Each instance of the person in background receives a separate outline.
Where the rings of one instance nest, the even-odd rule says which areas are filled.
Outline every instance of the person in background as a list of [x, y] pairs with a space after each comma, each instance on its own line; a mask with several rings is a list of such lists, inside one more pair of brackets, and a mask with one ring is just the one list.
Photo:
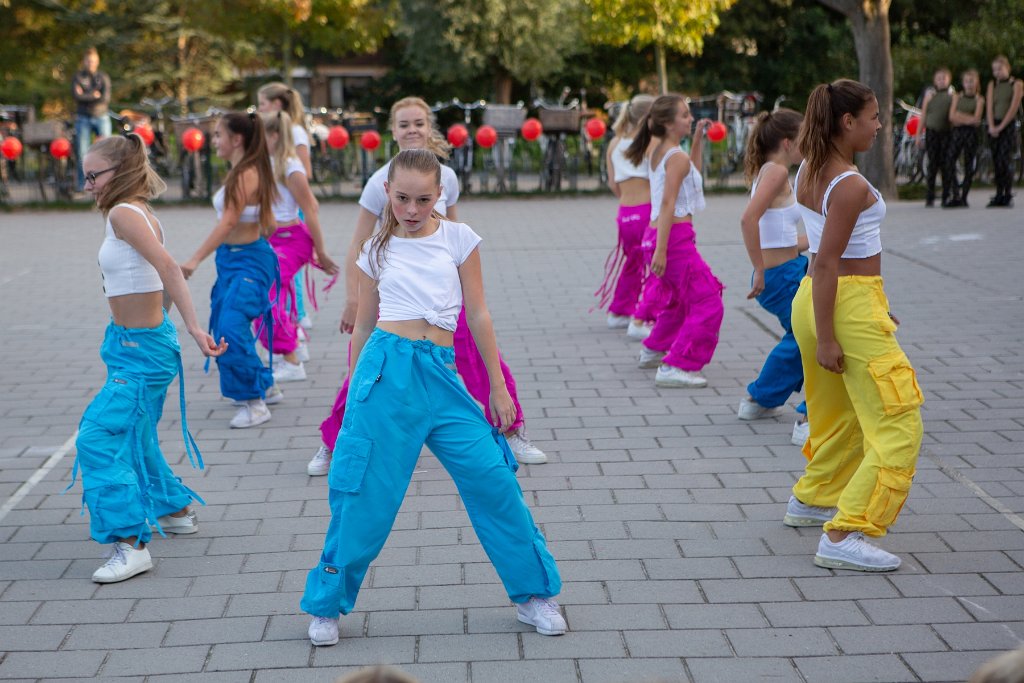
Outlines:
[[1020, 113], [1024, 83], [1011, 75], [1011, 66], [1007, 56], [999, 55], [993, 60], [992, 69], [994, 80], [989, 82], [986, 99], [986, 121], [994, 168], [996, 193], [987, 206], [988, 208], [999, 207], [1007, 208], [1012, 207], [1012, 191], [1013, 175], [1011, 167], [1011, 158], [1013, 147], [1013, 135], [1021, 135], [1016, 125], [1016, 117]]
[[964, 175], [962, 181], [953, 180], [953, 195], [949, 207], [968, 207], [967, 196], [971, 186], [977, 162], [978, 134], [985, 110], [985, 97], [979, 93], [980, 81], [978, 71], [971, 69], [964, 72], [962, 76], [963, 91], [954, 94], [950, 115], [950, 121], [953, 126], [949, 152], [950, 159], [947, 165], [954, 174], [958, 158], [963, 157]]
[[71, 89], [76, 108], [75, 131], [77, 146], [77, 188], [84, 189], [85, 180], [82, 163], [92, 143], [92, 136], [105, 137], [111, 135], [111, 121], [107, 114], [111, 95], [111, 82], [108, 75], [99, 70], [100, 59], [96, 47], [89, 47], [84, 51], [80, 69], [73, 76]]
[[953, 177], [952, 169], [948, 165], [949, 158], [948, 149], [950, 142], [950, 113], [952, 104], [953, 90], [950, 84], [952, 76], [949, 68], [943, 67], [934, 72], [934, 90], [925, 95], [916, 141], [918, 147], [924, 147], [928, 163], [926, 174], [926, 207], [934, 207], [936, 174], [941, 170], [942, 176], [942, 194], [941, 205], [946, 208], [949, 204]]

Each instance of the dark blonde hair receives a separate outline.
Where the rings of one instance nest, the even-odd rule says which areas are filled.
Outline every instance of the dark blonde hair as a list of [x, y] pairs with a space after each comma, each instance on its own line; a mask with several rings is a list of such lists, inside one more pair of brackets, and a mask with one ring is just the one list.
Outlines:
[[625, 152], [625, 156], [633, 165], [640, 165], [653, 137], [663, 137], [666, 133], [666, 126], [676, 117], [679, 105], [688, 106], [684, 97], [678, 94], [671, 93], [660, 96], [653, 101], [647, 114], [643, 117], [630, 146]]
[[422, 109], [427, 118], [430, 129], [425, 148], [442, 159], [447, 159], [450, 153], [451, 147], [438, 128], [435, 115], [426, 101], [419, 97], [411, 96], [397, 100], [391, 107], [389, 115], [388, 128], [393, 131], [395, 123], [395, 116], [398, 111], [405, 108], [416, 107]]
[[769, 156], [777, 151], [784, 140], [796, 140], [804, 116], [798, 112], [785, 108], [781, 108], [774, 112], [764, 111], [758, 115], [746, 146], [744, 161], [745, 178], [749, 185], [756, 177]]
[[418, 680], [410, 675], [391, 667], [378, 665], [376, 666], [365, 668], [336, 679], [335, 683], [419, 683]]
[[163, 193], [167, 189], [166, 185], [149, 163], [147, 148], [139, 135], [132, 133], [126, 136], [109, 136], [96, 141], [89, 149], [88, 153], [100, 155], [114, 167], [113, 176], [105, 186], [97, 199], [97, 207], [106, 215], [116, 204], [137, 202], [146, 203]]
[[655, 99], [652, 95], [641, 94], [635, 96], [624, 105], [615, 122], [612, 127], [615, 135], [621, 138], [626, 137], [630, 132], [635, 131], [643, 119], [649, 111]]
[[291, 117], [293, 124], [297, 124], [305, 129], [305, 110], [301, 96], [296, 90], [281, 82], [271, 82], [259, 88], [258, 95], [269, 101], [278, 101], [281, 105], [281, 110], [286, 112]]
[[[388, 183], [392, 183], [398, 169], [408, 170], [425, 175], [433, 175], [438, 187], [441, 183], [441, 165], [436, 156], [432, 151], [426, 149], [402, 150], [391, 160], [388, 172]], [[369, 252], [371, 262], [376, 264], [375, 271], [379, 271], [385, 259], [385, 254], [389, 242], [399, 224], [398, 218], [394, 215], [389, 195], [382, 217], [380, 229], [369, 239], [370, 245]], [[440, 219], [445, 217], [433, 209], [431, 216]]]
[[274, 179], [262, 119], [254, 113], [233, 112], [222, 116], [220, 122], [231, 133], [243, 136], [243, 158], [231, 168], [224, 181], [225, 193], [225, 205], [237, 207], [241, 211], [246, 205], [241, 186], [241, 176], [248, 169], [254, 169], [258, 176], [257, 194], [260, 224], [265, 235], [270, 233], [275, 229], [276, 225], [272, 210], [273, 203], [278, 199], [278, 193]]
[[848, 114], [856, 117], [875, 96], [873, 91], [866, 85], [850, 79], [841, 79], [829, 84], [821, 84], [815, 87], [809, 98], [803, 122], [798, 137], [798, 146], [804, 157], [806, 168], [811, 182], [816, 182], [830, 157], [836, 149], [835, 141], [841, 134], [840, 124], [842, 117]]
[[288, 113], [282, 110], [277, 112], [268, 112], [260, 114], [266, 135], [274, 133], [278, 136], [276, 148], [271, 151], [268, 144], [268, 151], [273, 161], [273, 174], [276, 181], [282, 184], [287, 185], [287, 164], [289, 159], [297, 158], [292, 133], [292, 120]]

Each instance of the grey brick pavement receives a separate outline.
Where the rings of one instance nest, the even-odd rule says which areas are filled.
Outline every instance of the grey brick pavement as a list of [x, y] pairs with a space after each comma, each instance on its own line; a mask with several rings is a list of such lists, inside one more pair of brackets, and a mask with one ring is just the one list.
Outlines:
[[[345, 343], [334, 328], [342, 303], [339, 291], [326, 299], [312, 335], [309, 382], [288, 385], [271, 422], [255, 432], [236, 433], [225, 426], [232, 413], [187, 338], [183, 340], [191, 426], [205, 454], [206, 471], [191, 472], [183, 458], [177, 401], [169, 401], [163, 427], [165, 450], [187, 483], [206, 497], [199, 536], [153, 541], [154, 571], [120, 585], [98, 586], [88, 580], [103, 551], [89, 541], [77, 491], [63, 497], [73, 453], [58, 464], [0, 523], [0, 679], [84, 679], [138, 681], [325, 681], [365, 664], [391, 662], [430, 682], [804, 681], [963, 681], [982, 660], [1024, 641], [1024, 532], [1013, 523], [1024, 510], [1024, 320], [1020, 274], [1022, 211], [926, 211], [916, 204], [892, 203], [884, 237], [887, 290], [903, 325], [899, 334], [927, 393], [925, 443], [914, 490], [897, 527], [882, 544], [905, 557], [901, 571], [883, 577], [823, 571], [810, 563], [818, 532], [784, 528], [778, 518], [804, 460], [789, 443], [790, 415], [753, 423], [737, 422], [732, 411], [773, 342], [774, 321], [744, 298], [748, 271], [737, 228], [742, 197], [712, 197], [698, 224], [700, 247], [727, 287], [723, 337], [702, 392], [656, 390], [652, 372], [635, 369], [636, 345], [605, 329], [590, 297], [613, 239], [613, 201], [606, 199], [464, 201], [461, 215], [483, 235], [488, 295], [504, 355], [514, 370], [532, 436], [551, 456], [550, 464], [520, 469], [523, 490], [560, 561], [565, 586], [561, 599], [572, 632], [561, 638], [543, 638], [517, 622], [449, 479], [430, 454], [423, 455], [388, 545], [368, 575], [355, 612], [343, 620], [341, 644], [315, 652], [308, 644], [298, 603], [307, 567], [315, 561], [328, 516], [324, 480], [307, 478], [304, 465], [320, 441], [317, 428], [341, 380]], [[97, 352], [107, 314], [95, 265], [102, 220], [93, 213], [20, 213], [0, 217], [0, 387], [0, 505], [68, 440], [104, 373]], [[169, 208], [159, 211], [175, 255], [186, 256], [213, 223], [207, 209]], [[322, 209], [331, 249], [341, 254], [350, 234], [355, 205], [327, 204]], [[201, 316], [206, 314], [214, 268], [207, 262], [192, 283]]]

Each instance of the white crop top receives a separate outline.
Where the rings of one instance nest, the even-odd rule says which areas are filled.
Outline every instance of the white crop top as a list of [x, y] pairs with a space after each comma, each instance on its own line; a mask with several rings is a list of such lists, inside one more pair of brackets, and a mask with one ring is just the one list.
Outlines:
[[[704, 209], [706, 205], [703, 190], [703, 183], [701, 174], [695, 165], [691, 164], [690, 172], [682, 181], [675, 203], [673, 216], [680, 216], [693, 215]], [[650, 177], [652, 212], [651, 217], [652, 224], [658, 219], [664, 194], [666, 177], [666, 166], [668, 158], [677, 153], [682, 153], [682, 148], [674, 147], [667, 151], [658, 165], [651, 169]]]
[[462, 289], [458, 269], [478, 246], [482, 240], [468, 225], [442, 220], [436, 232], [429, 236], [418, 238], [401, 238], [392, 236], [378, 266], [376, 254], [369, 254], [370, 241], [365, 242], [357, 261], [358, 267], [377, 282], [380, 300], [379, 321], [423, 320], [454, 333], [463, 301]]
[[[784, 207], [767, 208], [759, 220], [760, 245], [762, 249], [785, 248], [796, 246], [798, 242], [798, 235], [797, 226], [801, 219], [801, 212], [797, 204], [795, 196], [795, 191], [791, 186], [792, 202]], [[756, 193], [757, 179], [754, 179], [751, 190], [751, 198]]]
[[[864, 178], [877, 201], [860, 213], [855, 224], [847, 247], [841, 257], [845, 259], [865, 258], [878, 254], [882, 251], [880, 235], [881, 224], [886, 214], [886, 206], [881, 194]], [[850, 176], [863, 176], [855, 171], [847, 171], [836, 176], [829, 184], [823, 197], [820, 213], [798, 203], [804, 223], [809, 245], [808, 251], [813, 254], [818, 252], [826, 219], [828, 199], [833, 188], [841, 181]], [[798, 188], [800, 172], [804, 166], [802, 162], [797, 172], [795, 187]]]
[[[388, 170], [390, 165], [390, 160], [371, 176], [363, 190], [359, 201], [359, 205], [377, 217], [378, 221], [382, 218], [388, 199], [384, 184], [387, 179]], [[448, 207], [454, 206], [458, 201], [460, 193], [458, 178], [454, 170], [448, 166], [441, 164], [441, 194], [433, 209], [442, 215], [446, 215]]]
[[628, 138], [620, 138], [611, 153], [611, 159], [613, 170], [613, 178], [616, 183], [620, 183], [633, 178], [637, 178], [648, 179], [650, 174], [649, 160], [645, 156], [640, 165], [635, 165], [626, 158], [625, 153], [632, 143], [632, 139]]
[[154, 229], [145, 211], [131, 204], [122, 203], [114, 206], [108, 214], [106, 224], [106, 236], [98, 254], [98, 262], [100, 267], [105, 295], [109, 298], [130, 294], [149, 293], [163, 290], [164, 286], [156, 269], [129, 243], [117, 237], [110, 220], [110, 214], [115, 209], [124, 207], [142, 215], [153, 234], [164, 244], [162, 224], [160, 234]]
[[[298, 222], [300, 208], [295, 198], [286, 184], [277, 181], [278, 200], [273, 203], [273, 213], [276, 221], [279, 226], [294, 224]], [[305, 175], [305, 167], [297, 157], [292, 157], [287, 160], [285, 172], [286, 179], [296, 172]], [[272, 158], [272, 167], [275, 165]]]
[[[259, 206], [255, 205], [249, 205], [244, 207], [238, 219], [240, 223], [258, 223], [260, 219], [259, 215], [260, 211]], [[225, 205], [225, 187], [223, 186], [218, 189], [213, 198], [212, 203], [217, 215], [218, 219], [222, 218]]]

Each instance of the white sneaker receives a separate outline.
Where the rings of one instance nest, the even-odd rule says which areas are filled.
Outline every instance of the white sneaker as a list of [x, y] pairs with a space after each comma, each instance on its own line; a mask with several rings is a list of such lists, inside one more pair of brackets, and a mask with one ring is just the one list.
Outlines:
[[763, 406], [749, 396], [742, 398], [737, 411], [738, 419], [747, 421], [759, 419], [772, 416], [778, 412], [778, 408], [768, 408]]
[[623, 316], [609, 313], [607, 317], [607, 327], [610, 329], [625, 329], [629, 327], [631, 320], [631, 316]]
[[506, 438], [510, 447], [518, 462], [522, 464], [543, 464], [547, 462], [547, 458], [546, 454], [530, 442], [523, 431], [520, 430], [506, 434]]
[[264, 403], [267, 405], [274, 405], [280, 403], [284, 398], [284, 394], [282, 390], [274, 384], [265, 393]]
[[867, 542], [861, 532], [854, 532], [838, 543], [832, 543], [826, 534], [822, 534], [814, 561], [815, 565], [826, 568], [871, 572], [883, 572], [896, 570], [902, 564], [899, 557]]
[[794, 423], [791, 438], [791, 443], [796, 446], [802, 447], [808, 439], [810, 430], [809, 425], [809, 421], [798, 421]]
[[300, 325], [296, 330], [297, 336], [298, 341], [303, 342], [308, 341], [308, 337], [304, 328]]
[[238, 429], [248, 428], [262, 424], [271, 419], [271, 414], [265, 403], [262, 399], [253, 399], [240, 406], [237, 413], [230, 422], [230, 427]]
[[189, 508], [184, 516], [178, 517], [168, 515], [159, 517], [157, 521], [165, 533], [169, 533], [186, 535], [195, 533], [199, 531], [197, 517], [195, 511]]
[[647, 338], [651, 333], [653, 326], [645, 324], [638, 324], [631, 320], [627, 327], [626, 336], [631, 339], [641, 341]]
[[308, 315], [303, 317], [299, 321], [299, 325], [300, 327], [308, 330], [313, 329], [314, 325], [312, 320]]
[[309, 352], [308, 345], [305, 341], [300, 341], [297, 346], [295, 351], [297, 359], [302, 363], [310, 361], [310, 356]]
[[339, 619], [314, 616], [308, 628], [308, 635], [313, 645], [318, 647], [336, 645], [339, 640]]
[[675, 367], [662, 364], [658, 369], [655, 380], [656, 387], [671, 388], [700, 388], [707, 386], [707, 380], [697, 373], [683, 370]]
[[320, 476], [327, 475], [329, 471], [332, 459], [332, 453], [325, 445], [321, 445], [316, 452], [310, 461], [307, 466], [307, 474], [310, 476]]
[[99, 583], [114, 583], [122, 581], [149, 570], [153, 565], [148, 548], [135, 548], [131, 544], [123, 542], [115, 542], [113, 546], [109, 559], [92, 574], [92, 581]]
[[301, 381], [308, 379], [302, 362], [294, 364], [286, 361], [282, 359], [280, 362], [275, 362], [273, 373], [275, 383]]
[[795, 496], [791, 496], [788, 502], [786, 513], [783, 520], [784, 525], [796, 528], [801, 527], [819, 527], [824, 523], [832, 519], [837, 512], [837, 508], [818, 507], [807, 505], [798, 500]]
[[668, 354], [666, 352], [654, 351], [642, 345], [639, 355], [638, 362], [638, 367], [645, 369], [660, 367], [662, 359]]
[[553, 599], [545, 598], [531, 597], [527, 603], [517, 604], [517, 617], [520, 622], [534, 626], [539, 634], [552, 636], [563, 635], [567, 630], [567, 625], [558, 604]]

